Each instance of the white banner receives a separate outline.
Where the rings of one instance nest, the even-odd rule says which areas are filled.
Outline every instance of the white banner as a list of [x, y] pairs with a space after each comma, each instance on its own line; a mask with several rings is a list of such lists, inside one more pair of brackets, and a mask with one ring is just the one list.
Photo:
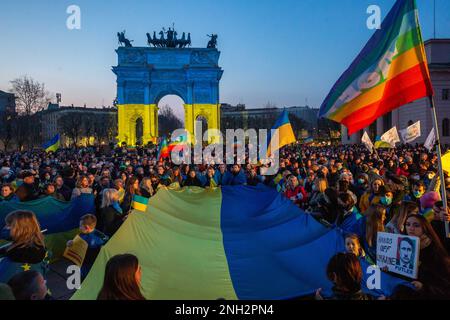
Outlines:
[[435, 146], [434, 146], [436, 141], [436, 137], [434, 128], [433, 127], [429, 134], [424, 144], [424, 147], [428, 149], [431, 153], [433, 151]]
[[365, 145], [367, 149], [371, 152], [373, 151], [374, 146], [369, 136], [365, 130], [364, 133], [362, 137], [361, 142]]
[[388, 143], [394, 148], [396, 143], [401, 141], [398, 134], [397, 128], [395, 126], [389, 130], [382, 135], [380, 139], [382, 141], [384, 141]]
[[377, 232], [377, 265], [381, 268], [387, 266], [389, 271], [415, 279], [417, 279], [420, 247], [420, 239], [417, 237], [413, 237], [400, 234], [396, 234], [381, 232]]
[[402, 140], [406, 143], [410, 143], [414, 141], [416, 139], [421, 136], [421, 133], [420, 120], [418, 121], [410, 126], [409, 125], [406, 129], [400, 130], [400, 134], [402, 138]]

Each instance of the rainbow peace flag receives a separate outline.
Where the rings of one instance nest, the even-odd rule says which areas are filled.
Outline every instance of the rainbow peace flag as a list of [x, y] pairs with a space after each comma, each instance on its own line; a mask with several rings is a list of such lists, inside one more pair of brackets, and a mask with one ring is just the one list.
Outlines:
[[162, 159], [167, 158], [170, 156], [170, 152], [167, 139], [166, 137], [163, 137], [159, 145], [157, 158], [158, 160], [158, 161]]
[[[288, 113], [285, 108], [272, 128], [272, 130], [275, 130], [275, 134], [273, 136], [270, 131], [268, 138], [267, 154], [269, 155], [273, 152], [281, 148], [286, 145], [290, 144], [296, 141], [294, 133], [288, 117]], [[272, 150], [272, 143], [276, 143], [274, 144], [278, 146]]]
[[[325, 296], [331, 293], [332, 283], [327, 279], [326, 268], [328, 261], [334, 254], [345, 250], [343, 235], [339, 229], [329, 229], [304, 212], [274, 189], [261, 185], [255, 187], [243, 186], [229, 186], [207, 189], [193, 187], [178, 189], [161, 188], [149, 201], [146, 211], [138, 214], [130, 214], [121, 227], [101, 250], [89, 274], [72, 298], [76, 300], [92, 300], [96, 298], [103, 282], [106, 262], [114, 255], [131, 252], [136, 255], [142, 268], [142, 290], [146, 298], [151, 299], [234, 299], [286, 299], [313, 294], [317, 288], [322, 288]], [[382, 289], [394, 282], [382, 279]], [[380, 291], [386, 295], [391, 292]]]
[[330, 92], [321, 106], [319, 116], [327, 118], [340, 123], [346, 126], [350, 135], [368, 126], [381, 116], [405, 104], [426, 96], [432, 96], [433, 92], [418, 17], [418, 11], [414, 0], [398, 0], [381, 25], [381, 29], [377, 30], [355, 60], [339, 79]]

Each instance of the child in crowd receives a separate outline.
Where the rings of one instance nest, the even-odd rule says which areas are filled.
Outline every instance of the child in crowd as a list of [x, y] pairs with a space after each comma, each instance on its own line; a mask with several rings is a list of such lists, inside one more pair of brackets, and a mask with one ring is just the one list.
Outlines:
[[353, 253], [356, 257], [360, 258], [365, 256], [365, 254], [360, 242], [359, 237], [355, 234], [349, 234], [345, 236], [345, 242], [346, 252], [349, 253]]
[[[81, 276], [83, 280], [88, 273], [92, 266], [99, 252], [101, 247], [107, 242], [109, 238], [104, 234], [96, 229], [97, 220], [95, 216], [91, 214], [87, 214], [82, 216], [80, 220], [80, 232], [79, 237], [88, 243], [88, 248], [81, 267]], [[73, 240], [69, 240], [67, 244], [68, 248], [73, 245]]]
[[[334, 295], [329, 299], [334, 300], [368, 300], [371, 298], [361, 291], [362, 269], [358, 258], [352, 253], [339, 253], [332, 257], [327, 266], [327, 276], [329, 280], [333, 282], [334, 285], [332, 289]], [[316, 300], [323, 300], [321, 293], [321, 289], [316, 290]]]

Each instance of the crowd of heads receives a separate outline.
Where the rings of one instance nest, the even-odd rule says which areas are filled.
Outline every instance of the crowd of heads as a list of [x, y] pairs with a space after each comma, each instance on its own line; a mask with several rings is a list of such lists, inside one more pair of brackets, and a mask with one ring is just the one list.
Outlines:
[[[211, 188], [227, 185], [263, 185], [275, 189], [308, 214], [327, 227], [339, 227], [346, 231], [344, 241], [347, 252], [331, 258], [326, 273], [335, 286], [335, 296], [341, 298], [352, 293], [352, 297], [365, 298], [360, 292], [361, 267], [358, 260], [363, 258], [375, 264], [377, 232], [388, 232], [415, 236], [421, 239], [421, 264], [417, 286], [428, 295], [440, 298], [449, 293], [448, 288], [442, 288], [442, 279], [450, 275], [449, 244], [445, 234], [444, 222], [450, 219], [440, 196], [440, 185], [445, 184], [448, 199], [450, 196], [450, 178], [446, 172], [444, 182], [439, 179], [437, 156], [420, 145], [407, 145], [371, 152], [361, 145], [346, 145], [314, 147], [295, 144], [280, 151], [279, 171], [272, 175], [261, 174], [265, 165], [249, 163], [248, 156], [243, 164], [221, 164], [175, 165], [168, 159], [157, 159], [156, 148], [119, 149], [64, 149], [50, 154], [43, 152], [17, 152], [0, 154], [0, 178], [1, 186], [0, 201], [30, 201], [45, 197], [53, 197], [59, 201], [70, 201], [84, 194], [91, 194], [95, 199], [96, 211], [82, 217], [80, 223], [80, 234], [91, 235], [98, 230], [105, 238], [90, 236], [89, 241], [100, 246], [110, 237], [116, 232], [132, 209], [133, 196], [153, 197], [161, 187], [188, 186]], [[99, 299], [144, 299], [139, 289], [141, 270], [135, 256], [124, 255], [112, 258], [107, 264], [104, 284], [98, 296]], [[44, 247], [44, 240], [36, 216], [22, 211], [7, 217], [8, 236], [16, 247]], [[41, 297], [45, 283], [31, 271], [23, 276], [34, 284], [28, 291], [20, 288], [24, 280], [19, 277], [10, 283], [15, 297]], [[441, 277], [433, 275], [434, 263], [440, 263]], [[448, 278], [443, 284], [450, 284]]]

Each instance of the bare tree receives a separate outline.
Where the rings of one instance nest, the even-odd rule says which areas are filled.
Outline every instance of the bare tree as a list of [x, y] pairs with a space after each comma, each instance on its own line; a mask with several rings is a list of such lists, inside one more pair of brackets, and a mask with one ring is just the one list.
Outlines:
[[29, 142], [31, 129], [30, 131], [31, 116], [19, 116], [14, 118], [12, 129], [13, 129], [13, 136], [16, 142], [17, 147], [19, 151], [22, 151], [25, 145]]
[[82, 121], [84, 129], [83, 135], [87, 138], [87, 146], [90, 146], [90, 137], [94, 134], [94, 130], [96, 122], [96, 118], [98, 118], [98, 115], [84, 114], [82, 117]]
[[19, 114], [24, 115], [30, 115], [42, 109], [44, 109], [51, 100], [48, 93], [45, 89], [44, 83], [40, 83], [32, 78], [27, 76], [23, 76], [23, 77], [15, 79], [11, 81], [12, 87], [11, 91], [15, 94], [16, 98], [16, 104]]
[[158, 117], [159, 136], [166, 135], [167, 135], [177, 129], [183, 128], [183, 124], [181, 120], [175, 115], [173, 111], [169, 105], [164, 105], [160, 110]]
[[72, 140], [74, 146], [77, 146], [81, 136], [83, 132], [83, 118], [81, 114], [77, 113], [69, 113], [62, 116], [59, 120], [58, 126], [61, 132]]

